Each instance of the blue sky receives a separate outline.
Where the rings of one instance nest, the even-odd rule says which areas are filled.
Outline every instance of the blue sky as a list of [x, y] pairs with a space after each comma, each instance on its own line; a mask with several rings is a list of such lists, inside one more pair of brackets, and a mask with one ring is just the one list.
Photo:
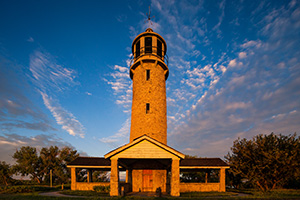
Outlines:
[[128, 75], [131, 52], [131, 44], [134, 38], [148, 27], [145, 14], [151, 5], [151, 15], [155, 15], [151, 28], [167, 40], [170, 76], [167, 81], [168, 145], [184, 153], [204, 157], [223, 157], [230, 149], [234, 140], [238, 138], [251, 138], [258, 134], [281, 133], [286, 135], [300, 132], [300, 2], [295, 0], [259, 1], [248, 0], [242, 1], [215, 0], [185, 1], [90, 1], [43, 1], [0, 1], [0, 159], [12, 163], [11, 157], [17, 148], [27, 145], [39, 148], [50, 145], [71, 146], [80, 151], [81, 155], [102, 156], [114, 148], [129, 142], [130, 116], [132, 89], [132, 82]]

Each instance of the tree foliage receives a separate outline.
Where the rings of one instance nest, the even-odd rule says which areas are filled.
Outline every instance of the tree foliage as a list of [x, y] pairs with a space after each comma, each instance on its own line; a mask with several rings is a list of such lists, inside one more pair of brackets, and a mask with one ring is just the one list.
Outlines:
[[16, 151], [13, 156], [17, 163], [14, 167], [14, 172], [19, 173], [23, 176], [31, 176], [31, 178], [39, 183], [41, 183], [42, 177], [43, 179], [43, 174], [41, 171], [41, 162], [42, 162], [39, 156], [38, 156], [36, 148], [28, 146], [24, 146], [20, 148], [22, 149]]
[[230, 170], [235, 176], [239, 176], [258, 186], [262, 191], [273, 189], [279, 186], [282, 186], [291, 178], [299, 177], [300, 157], [300, 138], [295, 134], [287, 136], [272, 133], [268, 135], [261, 135], [255, 136], [252, 140], [242, 139], [235, 140], [232, 148], [231, 149], [232, 153], [225, 156], [231, 167]]
[[14, 153], [13, 157], [16, 161], [17, 164], [13, 167], [15, 172], [20, 174], [23, 176], [30, 176], [31, 178], [39, 183], [43, 182], [41, 181], [49, 182], [50, 176], [50, 171], [51, 169], [53, 174], [52, 178], [54, 183], [62, 183], [67, 182], [70, 178], [70, 172], [67, 168], [67, 164], [72, 161], [80, 155], [74, 150], [69, 147], [64, 147], [60, 149], [56, 146], [51, 146], [48, 148], [45, 147], [41, 149], [40, 153], [37, 152], [36, 148], [28, 146], [22, 147]]
[[94, 171], [92, 175], [93, 182], [107, 182], [109, 181], [108, 174], [107, 172], [103, 171]]
[[4, 161], [0, 162], [0, 184], [2, 185], [6, 185], [6, 186], [10, 183], [12, 179], [11, 177], [13, 174], [13, 170], [12, 172], [11, 166]]

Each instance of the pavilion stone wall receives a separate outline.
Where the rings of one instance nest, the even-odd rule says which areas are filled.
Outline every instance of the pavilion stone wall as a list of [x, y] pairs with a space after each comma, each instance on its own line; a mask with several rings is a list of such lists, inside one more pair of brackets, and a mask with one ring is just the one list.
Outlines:
[[212, 191], [221, 192], [220, 187], [220, 183], [180, 183], [180, 192], [210, 192]]
[[96, 186], [110, 186], [110, 182], [93, 182], [89, 183], [85, 182], [75, 182], [77, 183], [70, 185], [73, 187], [70, 189], [75, 190], [93, 190], [93, 187]]

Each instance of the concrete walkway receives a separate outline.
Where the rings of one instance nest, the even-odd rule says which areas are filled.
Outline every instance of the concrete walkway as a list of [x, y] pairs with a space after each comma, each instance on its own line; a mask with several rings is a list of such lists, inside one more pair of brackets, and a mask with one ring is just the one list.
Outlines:
[[63, 197], [78, 198], [90, 198], [86, 196], [77, 196], [67, 195], [59, 193], [59, 191], [56, 191], [52, 192], [41, 193], [38, 195], [45, 196], [50, 196], [59, 197]]

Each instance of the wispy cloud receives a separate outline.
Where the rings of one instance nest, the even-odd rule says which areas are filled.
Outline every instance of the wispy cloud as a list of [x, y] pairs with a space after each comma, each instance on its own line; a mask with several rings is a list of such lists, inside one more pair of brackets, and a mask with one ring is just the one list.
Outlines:
[[7, 120], [7, 122], [1, 124], [2, 128], [2, 130], [12, 131], [12, 129], [16, 128], [20, 128], [30, 130], [36, 130], [45, 132], [48, 131], [53, 131], [57, 130], [47, 123], [43, 122], [28, 122], [20, 120], [11, 120], [11, 123], [10, 120]]
[[[75, 149], [70, 143], [64, 141], [56, 135], [48, 135], [42, 134], [34, 136], [29, 137], [16, 134], [3, 134], [5, 135], [0, 135], [0, 160], [4, 160], [9, 163], [12, 164], [15, 162], [12, 157], [14, 153], [15, 153], [17, 149], [23, 146], [29, 146], [37, 148], [39, 150], [44, 147], [54, 146], [63, 147], [67, 146], [72, 148]], [[87, 154], [83, 152], [81, 154], [85, 155]]]
[[[48, 131], [55, 130], [47, 116], [36, 106], [34, 104], [26, 94], [32, 92], [27, 90], [20, 90], [29, 83], [26, 80], [26, 74], [21, 65], [16, 65], [0, 56], [0, 118], [1, 130], [4, 132], [9, 131], [13, 131], [16, 129], [25, 129], [41, 131]], [[17, 72], [23, 72], [21, 73], [15, 73]]]
[[30, 70], [32, 74], [35, 79], [34, 81], [37, 86], [43, 91], [48, 91], [48, 92], [53, 90], [62, 91], [71, 86], [73, 86], [80, 83], [75, 81], [76, 74], [74, 70], [66, 68], [58, 64], [57, 63], [53, 56], [46, 52], [41, 52], [43, 51], [36, 50], [30, 57]]
[[[297, 24], [300, 19], [300, 15], [294, 14], [296, 18], [288, 17], [297, 12], [298, 7], [287, 6], [276, 9], [268, 10], [265, 20], [259, 23], [262, 24], [260, 31], [262, 37], [252, 40], [245, 39], [241, 44], [236, 44], [241, 48], [236, 50], [236, 57], [225, 59], [222, 65], [226, 67], [226, 72], [220, 78], [216, 85], [207, 90], [207, 95], [203, 97], [201, 103], [198, 103], [181, 122], [180, 126], [174, 126], [171, 130], [170, 141], [172, 146], [176, 148], [182, 149], [187, 153], [194, 155], [217, 156], [223, 156], [228, 152], [233, 141], [239, 137], [243, 137], [250, 138], [258, 134], [268, 134], [272, 132], [278, 133], [289, 134], [299, 132], [300, 128], [299, 124], [300, 116], [299, 112], [300, 108], [300, 104], [299, 100], [300, 96], [300, 62], [299, 58], [300, 54], [299, 47], [300, 39], [298, 35], [300, 28]], [[199, 70], [191, 71], [196, 75]]]
[[26, 40], [29, 42], [34, 42], [34, 39], [31, 37], [30, 37]]
[[[132, 81], [129, 76], [130, 59], [126, 60], [127, 67], [116, 65], [113, 68], [114, 71], [112, 73], [108, 74], [104, 80], [108, 85], [110, 85], [116, 100], [115, 99], [115, 103], [123, 108], [123, 112], [126, 113], [127, 117], [128, 117], [118, 132], [113, 135], [99, 139], [99, 141], [108, 144], [112, 147], [114, 148], [128, 142], [129, 138], [130, 128], [130, 118], [132, 99]], [[128, 56], [131, 57], [131, 55]]]
[[218, 23], [213, 27], [213, 30], [217, 31], [219, 39], [221, 36], [221, 32], [220, 27], [223, 21], [225, 14], [225, 0], [222, 0], [219, 4], [220, 13], [221, 13], [218, 19]]
[[57, 124], [62, 125], [62, 129], [63, 129], [73, 136], [79, 136], [82, 138], [84, 138], [85, 133], [84, 132], [84, 128], [82, 124], [77, 120], [73, 114], [65, 110], [58, 102], [47, 95], [46, 93], [40, 92], [42, 96], [45, 106], [49, 109], [56, 120]]
[[115, 148], [116, 147], [124, 144], [128, 142], [129, 135], [130, 131], [130, 118], [128, 118], [124, 123], [120, 129], [117, 133], [111, 136], [99, 139], [99, 141], [110, 145], [111, 146]]
[[67, 131], [70, 135], [77, 136], [83, 138], [85, 134], [84, 131], [84, 127], [76, 118], [73, 114], [62, 107], [59, 102], [55, 95], [57, 92], [61, 92], [67, 89], [72, 86], [79, 84], [79, 83], [75, 81], [76, 75], [75, 71], [71, 69], [66, 68], [58, 64], [57, 63], [53, 56], [46, 52], [36, 50], [30, 57], [30, 70], [34, 78], [33, 81], [37, 87], [43, 99], [45, 105], [50, 111], [58, 124], [61, 125], [63, 130]]
[[114, 95], [116, 96], [116, 104], [120, 105], [124, 108], [123, 112], [130, 113], [132, 94], [132, 82], [130, 78], [129, 77], [129, 68], [127, 67], [123, 67], [118, 65], [114, 65], [114, 72], [109, 74], [104, 80], [106, 83], [110, 85], [112, 90], [114, 91]]

